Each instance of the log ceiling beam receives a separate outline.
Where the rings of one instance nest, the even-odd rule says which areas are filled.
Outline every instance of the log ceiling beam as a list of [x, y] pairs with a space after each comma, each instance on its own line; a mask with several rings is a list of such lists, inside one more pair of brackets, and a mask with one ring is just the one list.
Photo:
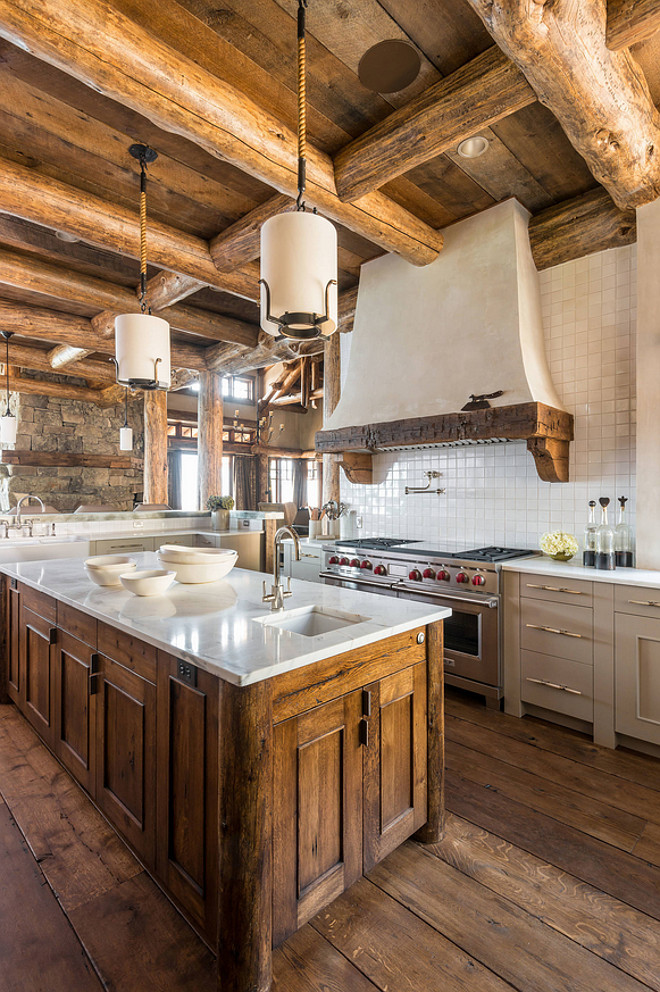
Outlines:
[[536, 95], [522, 73], [497, 47], [493, 46], [415, 98], [340, 150], [334, 158], [335, 178], [338, 193], [343, 200], [350, 201], [365, 195], [404, 173], [444, 152], [465, 138], [536, 101]]
[[656, 199], [660, 193], [660, 115], [654, 105], [642, 70], [627, 50], [612, 52], [606, 46], [606, 0], [589, 0], [581, 3], [567, 0], [468, 0], [500, 48], [521, 69], [542, 103], [553, 112], [574, 147], [585, 160], [595, 178], [604, 186], [621, 209], [639, 206]]
[[11, 392], [26, 393], [98, 403], [102, 400], [103, 390], [92, 389], [88, 387], [74, 384], [46, 381], [18, 375], [9, 375], [9, 388]]
[[[12, 363], [16, 368], [49, 373], [56, 372], [51, 363], [51, 353], [44, 349], [19, 345], [12, 339], [10, 346], [10, 355]], [[86, 359], [77, 364], [74, 374], [78, 377], [94, 381], [106, 385], [110, 385], [116, 381], [115, 366], [109, 361]]]
[[550, 207], [531, 218], [528, 229], [532, 252], [537, 269], [542, 270], [599, 251], [632, 243], [636, 241], [636, 212], [632, 209], [623, 211], [618, 208], [604, 189], [599, 188], [583, 195]]
[[[0, 0], [0, 35], [108, 97], [147, 117], [156, 126], [184, 137], [289, 197], [295, 196], [297, 183], [297, 142], [295, 134], [244, 94], [185, 56], [115, 8], [110, 19], [107, 4], [99, 0], [39, 0]], [[442, 235], [382, 194], [373, 192], [352, 203], [343, 203], [337, 196], [332, 158], [308, 144], [307, 202], [335, 221], [387, 250], [396, 252], [414, 264], [429, 264], [442, 248]], [[154, 263], [207, 281], [207, 273], [154, 258]], [[94, 230], [88, 230], [86, 240], [94, 241]]]
[[239, 375], [256, 369], [269, 367], [280, 362], [291, 362], [305, 355], [317, 354], [323, 351], [325, 338], [322, 337], [308, 342], [298, 342], [290, 340], [278, 340], [262, 331], [259, 338], [259, 343], [255, 349], [246, 349], [236, 345], [219, 344], [206, 348], [206, 367], [224, 375]]
[[626, 48], [648, 39], [660, 29], [660, 0], [608, 0], [607, 7], [607, 47], [614, 51]]

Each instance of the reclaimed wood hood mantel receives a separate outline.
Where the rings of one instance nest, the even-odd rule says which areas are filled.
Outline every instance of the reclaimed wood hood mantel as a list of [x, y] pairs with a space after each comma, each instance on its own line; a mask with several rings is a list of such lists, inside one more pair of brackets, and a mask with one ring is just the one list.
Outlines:
[[336, 455], [350, 482], [370, 485], [373, 481], [372, 457], [374, 453], [394, 448], [504, 440], [526, 440], [528, 449], [534, 458], [539, 477], [545, 482], [567, 482], [569, 477], [569, 443], [573, 438], [573, 415], [538, 402], [529, 402], [473, 411], [468, 411], [320, 431], [316, 435], [316, 449], [319, 453]]

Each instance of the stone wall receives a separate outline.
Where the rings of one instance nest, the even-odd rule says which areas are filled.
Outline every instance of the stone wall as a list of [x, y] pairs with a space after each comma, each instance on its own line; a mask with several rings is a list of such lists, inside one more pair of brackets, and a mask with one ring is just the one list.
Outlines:
[[[119, 431], [124, 422], [124, 405], [103, 409], [92, 403], [28, 393], [12, 395], [12, 412], [16, 411], [18, 418], [17, 450], [117, 455], [127, 454], [143, 458], [143, 416], [141, 395], [129, 401], [128, 422], [134, 432], [134, 451], [119, 453]], [[20, 495], [28, 492], [38, 496], [60, 512], [71, 512], [80, 504], [108, 504], [121, 510], [133, 509], [133, 493], [142, 491], [142, 473], [140, 469], [117, 470], [108, 468], [0, 466], [0, 501], [3, 510], [15, 505]]]

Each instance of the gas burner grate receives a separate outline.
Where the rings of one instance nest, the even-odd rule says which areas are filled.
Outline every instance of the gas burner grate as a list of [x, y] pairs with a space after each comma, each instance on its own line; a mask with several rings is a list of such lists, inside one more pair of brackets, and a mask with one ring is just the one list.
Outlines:
[[535, 551], [519, 549], [514, 549], [495, 546], [483, 547], [485, 548], [472, 549], [462, 552], [461, 557], [468, 560], [492, 562], [493, 563], [513, 559], [535, 555]]
[[376, 538], [363, 538], [365, 539], [341, 540], [335, 542], [334, 547], [341, 547], [374, 550], [385, 550], [407, 544], [414, 543], [411, 539]]

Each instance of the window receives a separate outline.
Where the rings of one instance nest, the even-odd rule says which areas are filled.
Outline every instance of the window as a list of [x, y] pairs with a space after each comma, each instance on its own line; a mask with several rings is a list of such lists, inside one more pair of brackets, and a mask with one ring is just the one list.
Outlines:
[[270, 458], [269, 465], [270, 497], [272, 502], [284, 503], [293, 501], [293, 492], [294, 460], [289, 458]]
[[222, 491], [219, 495], [228, 496], [233, 496], [234, 492], [233, 477], [233, 456], [229, 455], [223, 455], [222, 461], [221, 478], [221, 485]]
[[198, 484], [198, 455], [193, 451], [181, 451], [177, 454], [181, 459], [181, 510], [196, 511], [199, 509], [198, 503], [199, 499]]
[[307, 478], [305, 499], [308, 506], [317, 507], [321, 507], [321, 476], [319, 463], [315, 460], [309, 460], [307, 463]]
[[224, 398], [246, 403], [254, 403], [254, 379], [250, 377], [236, 376], [225, 376], [222, 382], [222, 390]]

